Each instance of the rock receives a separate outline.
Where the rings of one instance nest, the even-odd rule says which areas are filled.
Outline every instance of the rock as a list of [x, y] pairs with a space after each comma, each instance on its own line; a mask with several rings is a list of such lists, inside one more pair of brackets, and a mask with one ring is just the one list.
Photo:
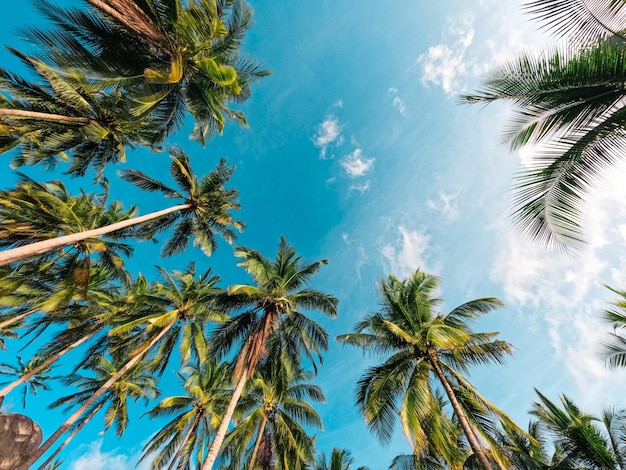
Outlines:
[[42, 433], [40, 427], [28, 417], [17, 413], [2, 413], [0, 416], [0, 470], [23, 470], [22, 463], [25, 459], [28, 456], [38, 448], [42, 440]]

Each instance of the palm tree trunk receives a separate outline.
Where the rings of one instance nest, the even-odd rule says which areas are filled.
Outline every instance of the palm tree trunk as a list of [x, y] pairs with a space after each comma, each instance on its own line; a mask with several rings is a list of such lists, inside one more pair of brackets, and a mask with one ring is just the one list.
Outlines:
[[0, 252], [0, 266], [21, 260], [32, 256], [40, 254], [88, 239], [97, 237], [128, 227], [158, 218], [171, 213], [189, 208], [191, 204], [187, 203], [174, 206], [169, 208], [115, 223], [95, 229], [88, 230], [72, 234], [56, 237], [52, 239], [35, 242], [27, 245], [14, 248]]
[[263, 434], [267, 421], [267, 417], [264, 412], [262, 422], [259, 428], [258, 434], [253, 451], [251, 456], [249, 465], [247, 470], [253, 470], [256, 459], [261, 442]]
[[180, 457], [183, 451], [185, 446], [189, 440], [192, 434], [196, 428], [201, 418], [201, 414], [197, 413], [192, 424], [186, 434], [180, 445], [169, 466], [168, 465], [168, 470], [173, 470], [175, 465], [177, 461]]
[[70, 116], [49, 113], [7, 108], [0, 108], [0, 116], [4, 116], [20, 118], [54, 121], [83, 124], [88, 124], [93, 121], [89, 118]]
[[56, 432], [49, 437], [36, 451], [32, 453], [29, 459], [25, 464], [26, 467], [30, 466], [46, 452], [80, 417], [92, 405], [103, 395], [108, 391], [110, 387], [135, 365], [149, 349], [150, 349], [174, 326], [175, 321], [166, 326], [139, 352], [134, 356], [108, 380], [78, 409], [58, 428]]
[[102, 403], [95, 408], [72, 432], [65, 440], [53, 453], [37, 470], [45, 470], [45, 467], [53, 461], [53, 460], [82, 429], [101, 408], [103, 407], [104, 403]]
[[2, 322], [0, 324], [0, 330], [1, 330], [23, 319], [29, 316], [34, 313], [38, 312], [40, 310], [38, 309], [34, 309], [25, 312]]
[[94, 336], [101, 329], [98, 329], [92, 333], [81, 338], [68, 346], [64, 349], [53, 355], [41, 364], [22, 376], [17, 380], [8, 385], [0, 391], [0, 398], [3, 398], [14, 389], [31, 378], [33, 376], [46, 368], [51, 364], [57, 361], [62, 356]]
[[248, 370], [246, 367], [242, 373], [238, 383], [234, 391], [225, 413], [211, 445], [206, 459], [201, 468], [201, 470], [211, 470], [216, 459], [224, 439], [233, 414], [236, 406], [246, 384], [248, 376]]
[[484, 449], [478, 440], [466, 416], [457, 399], [453, 389], [444, 374], [439, 364], [436, 351], [429, 349], [428, 353], [429, 361], [433, 368], [438, 379], [442, 385], [455, 412], [465, 435], [472, 450], [476, 456], [481, 466], [485, 470], [491, 470], [492, 467], [484, 451]]

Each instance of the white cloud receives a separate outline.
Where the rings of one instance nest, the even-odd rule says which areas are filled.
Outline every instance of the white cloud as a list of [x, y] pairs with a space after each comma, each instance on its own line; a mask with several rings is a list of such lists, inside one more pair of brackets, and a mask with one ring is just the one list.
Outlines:
[[448, 194], [442, 191], [439, 191], [438, 196], [439, 196], [438, 200], [426, 200], [426, 206], [440, 213], [446, 221], [450, 222], [455, 220], [459, 216], [459, 212], [456, 200], [458, 193], [454, 194]]
[[320, 148], [320, 158], [326, 158], [327, 150], [330, 145], [340, 145], [343, 143], [342, 128], [337, 118], [329, 114], [322, 123], [317, 126], [316, 133], [313, 138], [313, 142], [316, 147]]
[[127, 455], [118, 450], [106, 451], [102, 452], [102, 440], [98, 440], [85, 445], [80, 446], [76, 452], [78, 456], [72, 458], [68, 468], [72, 470], [148, 470], [150, 466], [150, 462], [143, 462], [138, 465], [139, 454]]
[[353, 178], [364, 176], [367, 172], [371, 170], [375, 159], [373, 158], [363, 158], [361, 149], [357, 148], [354, 152], [346, 156], [340, 163], [348, 175]]
[[525, 312], [525, 320], [530, 328], [547, 328], [547, 334], [553, 353], [576, 386], [581, 396], [579, 405], [599, 407], [621, 399], [611, 386], [624, 380], [626, 372], [607, 371], [598, 353], [600, 342], [608, 329], [599, 315], [608, 305], [608, 300], [614, 296], [601, 285], [606, 282], [618, 288], [623, 288], [626, 257], [623, 251], [626, 221], [626, 164], [621, 168], [615, 168], [599, 190], [590, 192], [583, 210], [582, 227], [589, 246], [574, 255], [548, 252], [543, 246], [533, 245], [512, 230], [508, 221], [499, 224], [500, 241], [492, 271], [492, 279], [502, 284], [507, 304]]
[[430, 237], [423, 233], [416, 230], [410, 230], [402, 226], [398, 226], [399, 236], [395, 243], [391, 244], [387, 244], [382, 247], [381, 252], [391, 273], [400, 278], [406, 277], [420, 268], [427, 271], [425, 265], [424, 254], [429, 247]]
[[473, 18], [471, 14], [466, 13], [450, 23], [445, 34], [454, 37], [450, 44], [440, 44], [430, 47], [427, 52], [418, 58], [418, 63], [423, 65], [422, 82], [425, 87], [431, 83], [440, 87], [447, 93], [455, 93], [460, 88], [459, 79], [468, 73], [464, 58], [467, 48], [471, 45], [474, 38]]

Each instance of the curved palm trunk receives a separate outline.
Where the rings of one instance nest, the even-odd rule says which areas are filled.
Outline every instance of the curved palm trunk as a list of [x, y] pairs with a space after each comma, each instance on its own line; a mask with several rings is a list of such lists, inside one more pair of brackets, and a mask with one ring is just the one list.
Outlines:
[[16, 109], [6, 108], [0, 108], [0, 116], [4, 116], [20, 118], [54, 121], [71, 123], [82, 124], [88, 124], [92, 122], [92, 120], [88, 118], [62, 115], [56, 114]]
[[39, 309], [34, 309], [25, 312], [12, 318], [0, 323], [0, 331], [8, 326], [9, 326], [39, 311]]
[[60, 426], [54, 434], [53, 434], [33, 453], [25, 464], [26, 467], [30, 466], [38, 459], [68, 430], [98, 399], [108, 391], [110, 387], [135, 365], [136, 365], [146, 352], [152, 348], [174, 325], [175, 321], [166, 326], [139, 352], [133, 357], [108, 380], [78, 409]]
[[254, 448], [251, 456], [249, 465], [247, 470], [253, 470], [255, 465], [256, 457], [258, 453], [267, 421], [267, 417], [265, 413], [264, 413], [262, 422], [260, 426]]
[[32, 377], [52, 364], [65, 354], [82, 344], [86, 341], [94, 336], [101, 329], [98, 329], [92, 333], [81, 338], [49, 358], [41, 364], [22, 376], [17, 380], [8, 385], [0, 391], [0, 398], [4, 398], [9, 393], [20, 385], [26, 382]]
[[224, 439], [233, 414], [236, 406], [246, 384], [248, 376], [248, 370], [246, 367], [242, 373], [238, 383], [229, 402], [228, 406], [208, 452], [207, 458], [203, 464], [200, 470], [211, 470], [216, 459]]
[[21, 260], [36, 255], [44, 253], [91, 238], [97, 237], [128, 227], [155, 219], [171, 213], [189, 208], [191, 204], [187, 203], [178, 205], [165, 209], [111, 224], [104, 227], [84, 231], [72, 234], [56, 237], [52, 239], [35, 242], [27, 245], [14, 248], [0, 252], [0, 266]]
[[53, 460], [69, 443], [102, 407], [103, 407], [104, 403], [101, 403], [82, 421], [80, 425], [75, 428], [72, 432], [65, 440], [53, 453], [37, 470], [45, 470], [45, 467], [53, 461]]
[[189, 440], [192, 434], [197, 427], [201, 417], [199, 412], [194, 419], [193, 423], [190, 427], [182, 441], [167, 470], [173, 470], [184, 449], [185, 446]]
[[436, 351], [429, 350], [428, 355], [429, 361], [433, 368], [438, 379], [442, 385], [457, 416], [460, 424], [471, 448], [484, 470], [491, 470], [492, 467], [484, 451], [484, 449], [478, 440], [466, 416], [457, 399], [453, 389], [443, 373], [437, 357]]

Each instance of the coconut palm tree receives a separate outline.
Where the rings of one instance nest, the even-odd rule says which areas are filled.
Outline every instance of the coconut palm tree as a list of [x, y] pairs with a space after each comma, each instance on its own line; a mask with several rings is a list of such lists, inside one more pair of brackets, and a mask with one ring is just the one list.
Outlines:
[[541, 430], [553, 439], [554, 445], [562, 456], [563, 466], [557, 468], [590, 468], [606, 470], [620, 470], [626, 468], [626, 410], [615, 408], [606, 409], [599, 418], [584, 412], [579, 408], [565, 395], [560, 396], [561, 406], [556, 404], [536, 390], [540, 400], [534, 403], [531, 413], [538, 418], [538, 425]]
[[[350, 452], [344, 449], [333, 448], [330, 459], [330, 461], [328, 461], [325, 454], [321, 453], [313, 466], [313, 470], [351, 470], [352, 468], [353, 459]], [[367, 470], [367, 467], [359, 467], [355, 470]]]
[[622, 33], [626, 26], [626, 9], [622, 1], [536, 0], [527, 4], [526, 8], [557, 33], [571, 38], [570, 46], [539, 53], [525, 53], [492, 70], [476, 93], [461, 98], [469, 103], [489, 103], [495, 101], [511, 101], [515, 107], [515, 114], [504, 136], [514, 151], [526, 145], [532, 147], [536, 158], [518, 175], [513, 219], [521, 231], [550, 246], [577, 247], [584, 243], [581, 231], [581, 211], [590, 188], [600, 186], [604, 172], [623, 158], [626, 144], [626, 112], [623, 84], [626, 79], [626, 39]]
[[19, 151], [11, 162], [13, 166], [42, 163], [48, 166], [55, 166], [61, 160], [68, 160], [71, 155], [71, 165], [66, 173], [83, 176], [91, 165], [97, 172], [96, 180], [100, 178], [107, 163], [125, 161], [126, 147], [155, 145], [161, 143], [160, 129], [145, 117], [134, 115], [132, 105], [119, 91], [113, 90], [106, 92], [101, 85], [89, 81], [81, 71], [74, 70], [69, 73], [64, 73], [35, 58], [27, 56], [14, 49], [10, 49], [40, 81], [34, 83], [4, 69], [0, 69], [0, 94], [0, 154], [19, 146]]
[[47, 46], [43, 53], [50, 62], [67, 70], [81, 70], [105, 83], [113, 83], [134, 107], [131, 112], [138, 117], [145, 117], [159, 127], [161, 140], [181, 125], [185, 107], [195, 120], [194, 137], [202, 143], [214, 131], [221, 133], [227, 119], [246, 125], [245, 117], [241, 111], [229, 108], [229, 102], [240, 103], [250, 97], [250, 84], [269, 73], [251, 60], [242, 58], [240, 52], [242, 39], [252, 23], [252, 10], [242, 0], [196, 0], [189, 2], [178, 0], [151, 0], [147, 2], [132, 0], [84, 0], [94, 9], [90, 11], [65, 10], [42, 0], [39, 5], [39, 10], [57, 26], [52, 32], [32, 29], [28, 33], [38, 42]]
[[[158, 396], [159, 392], [155, 378], [146, 368], [139, 365], [130, 370], [119, 379], [102, 395], [93, 403], [87, 413], [78, 420], [72, 433], [46, 461], [41, 465], [40, 470], [47, 466], [79, 431], [102, 409], [106, 409], [104, 433], [113, 425], [116, 435], [121, 437], [128, 423], [128, 400], [132, 398], [135, 402], [142, 398], [146, 403]], [[96, 377], [87, 377], [76, 374], [65, 378], [64, 383], [69, 386], [77, 386], [80, 391], [61, 398], [50, 404], [52, 408], [65, 406], [67, 410], [90, 399], [101, 387], [104, 383], [117, 374], [119, 366], [123, 366], [123, 362], [112, 361], [104, 357], [100, 356], [91, 369]]]
[[420, 450], [431, 446], [445, 458], [448, 447], [454, 443], [431, 439], [432, 429], [425, 428], [423, 423], [432, 423], [434, 413], [438, 413], [435, 385], [441, 386], [468, 443], [483, 469], [490, 470], [492, 465], [483, 443], [489, 446], [493, 458], [504, 463], [490, 433], [497, 420], [503, 420], [511, 426], [515, 426], [505, 414], [480, 395], [464, 376], [470, 365], [493, 362], [502, 363], [506, 355], [512, 353], [509, 343], [495, 339], [497, 332], [474, 333], [468, 322], [502, 305], [497, 298], [483, 298], [466, 302], [446, 314], [436, 311], [442, 300], [434, 296], [440, 284], [439, 278], [418, 270], [403, 282], [392, 276], [381, 282], [381, 307], [379, 311], [369, 315], [355, 325], [355, 332], [336, 337], [340, 342], [357, 346], [367, 351], [373, 351], [383, 355], [384, 362], [367, 370], [357, 384], [357, 403], [368, 425], [382, 441], [390, 439], [398, 415], [406, 436], [410, 437], [414, 448]]
[[[114, 321], [120, 322], [122, 318], [133, 319], [133, 306], [145, 292], [147, 287], [147, 280], [141, 275], [127, 286], [112, 285], [114, 279], [105, 268], [95, 266], [90, 274], [89, 287], [85, 295], [78, 298], [72, 298], [60, 308], [54, 311], [48, 311], [33, 323], [31, 330], [42, 330], [51, 325], [62, 325], [62, 329], [55, 334], [50, 342], [41, 347], [38, 353], [39, 363], [36, 367], [31, 368], [29, 372], [0, 390], [0, 398], [4, 397], [14, 389], [34, 375], [51, 366], [66, 354], [88, 342], [94, 342], [99, 335], [101, 343], [104, 330]], [[82, 364], [94, 355], [89, 353]]]
[[248, 382], [244, 397], [239, 401], [238, 412], [246, 417], [237, 421], [234, 428], [224, 440], [223, 451], [229, 462], [228, 468], [266, 469], [273, 465], [277, 470], [302, 467], [314, 459], [314, 439], [308, 435], [304, 427], [311, 429], [322, 429], [321, 419], [310, 402], [321, 402], [325, 401], [321, 388], [310, 383], [314, 375], [293, 363], [288, 358], [271, 354], [260, 363], [254, 375]]
[[231, 400], [201, 470], [210, 470], [216, 459], [237, 403], [248, 380], [254, 372], [260, 359], [264, 356], [273, 334], [278, 330], [292, 348], [292, 354], [297, 355], [303, 352], [314, 362], [316, 355], [327, 348], [327, 334], [324, 329], [305, 315], [300, 309], [316, 310], [335, 318], [337, 311], [337, 299], [320, 291], [304, 287], [309, 280], [328, 261], [305, 262], [288, 243], [285, 238], [281, 237], [276, 258], [271, 261], [255, 250], [239, 246], [235, 250], [235, 255], [243, 260], [237, 264], [245, 269], [256, 285], [231, 285], [222, 303], [232, 310], [239, 309], [243, 311], [215, 329], [211, 337], [212, 348], [219, 358], [225, 355], [242, 342], [235, 355], [234, 380], [237, 384]]
[[86, 413], [102, 396], [106, 395], [114, 384], [141, 361], [152, 371], [162, 373], [177, 342], [180, 341], [182, 362], [186, 362], [192, 357], [206, 357], [207, 345], [203, 330], [208, 322], [224, 321], [227, 317], [213, 308], [213, 300], [218, 290], [215, 286], [219, 279], [209, 270], [196, 279], [195, 268], [192, 263], [185, 272], [176, 272], [171, 275], [164, 275], [164, 282], [151, 285], [150, 292], [143, 294], [132, 307], [132, 316], [125, 315], [117, 321], [121, 323], [108, 331], [108, 337], [121, 337], [121, 341], [104, 343], [114, 354], [125, 358], [126, 362], [97, 389], [82, 404], [40, 447], [38, 451], [31, 456], [30, 463], [34, 462], [42, 455]]
[[[71, 196], [63, 182], [57, 180], [46, 183], [39, 183], [22, 175], [15, 188], [0, 191], [0, 218], [2, 225], [0, 232], [0, 247], [10, 249], [0, 252], [2, 266], [23, 258], [15, 258], [10, 248], [15, 247], [22, 251], [30, 250], [26, 247], [38, 242], [48, 243], [60, 237], [127, 221], [136, 215], [136, 209], [133, 205], [128, 211], [124, 211], [120, 202], [115, 201], [107, 205], [108, 193], [108, 185], [104, 182], [104, 192], [100, 194], [90, 194], [82, 193], [78, 196]], [[80, 240], [71, 245], [69, 250], [62, 251], [63, 246], [58, 246], [46, 252], [39, 251], [38, 263], [57, 257], [59, 264], [63, 260], [69, 269], [77, 269], [88, 272], [92, 257], [98, 258], [99, 264], [119, 271], [122, 277], [124, 263], [122, 255], [129, 256], [132, 252], [132, 247], [119, 241], [135, 235], [133, 227], [129, 227], [109, 234], [105, 237]]]
[[[51, 390], [50, 386], [45, 382], [59, 378], [47, 375], [50, 371], [50, 367], [40, 367], [45, 358], [36, 356], [27, 363], [24, 363], [21, 357], [17, 356], [18, 363], [17, 367], [7, 363], [0, 363], [0, 375], [12, 377], [18, 379], [19, 384], [23, 385], [22, 402], [22, 407], [26, 409], [26, 404], [27, 394], [30, 392], [33, 396], [37, 396], [38, 389], [49, 391]], [[6, 382], [6, 381], [0, 383], [1, 386], [13, 381]], [[0, 404], [3, 402], [4, 394], [0, 398]]]
[[140, 461], [148, 458], [152, 459], [151, 468], [155, 470], [166, 468], [191, 468], [194, 458], [203, 454], [208, 438], [213, 435], [219, 424], [232, 392], [230, 381], [231, 373], [228, 364], [219, 364], [214, 360], [203, 360], [198, 366], [186, 366], [177, 375], [182, 380], [185, 395], [166, 397], [155, 407], [145, 414], [152, 418], [174, 415], [172, 419], [151, 438], [144, 447]]
[[[118, 222], [112, 220], [114, 214], [104, 210], [101, 216], [85, 219], [91, 226], [84, 226], [80, 215], [67, 210], [63, 201], [56, 208], [64, 213], [48, 215], [47, 209], [38, 207], [31, 209], [30, 220], [24, 221], [27, 227], [22, 230], [34, 230], [38, 219], [50, 218], [52, 223], [68, 223], [71, 228], [66, 235], [56, 236], [56, 232], [43, 232], [46, 239], [26, 244], [18, 237], [17, 247], [0, 252], [0, 266], [71, 245], [78, 244], [82, 246], [91, 243], [100, 246], [104, 243], [100, 237], [106, 235], [113, 238], [137, 234], [138, 225], [141, 229], [141, 238], [151, 238], [157, 233], [174, 225], [173, 235], [163, 246], [162, 255], [168, 256], [181, 252], [187, 247], [192, 236], [196, 244], [209, 256], [217, 246], [216, 233], [231, 244], [236, 236], [234, 229], [243, 230], [243, 224], [232, 217], [231, 211], [239, 209], [237, 190], [224, 188], [234, 170], [226, 165], [224, 160], [212, 171], [200, 180], [193, 174], [188, 157], [181, 149], [173, 148], [170, 173], [180, 187], [180, 192], [138, 171], [128, 169], [120, 174], [122, 178], [145, 190], [161, 192], [165, 197], [183, 199], [182, 203], [141, 216], [130, 217], [131, 213], [124, 214]], [[6, 204], [2, 204], [2, 193], [0, 193], [0, 207], [4, 207], [5, 214], [0, 213], [0, 219], [21, 223], [19, 215], [21, 207], [33, 204], [27, 200], [21, 205], [22, 194], [8, 195]], [[37, 194], [42, 200], [47, 200], [48, 187]], [[114, 205], [119, 213], [119, 205]]]

